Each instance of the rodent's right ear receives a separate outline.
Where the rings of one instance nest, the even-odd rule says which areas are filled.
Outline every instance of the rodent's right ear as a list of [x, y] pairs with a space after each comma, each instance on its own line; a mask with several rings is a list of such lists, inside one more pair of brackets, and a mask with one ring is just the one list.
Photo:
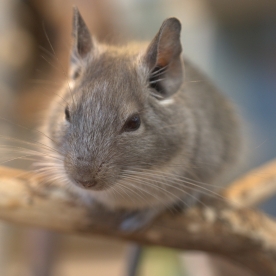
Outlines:
[[175, 18], [167, 18], [163, 23], [159, 31], [153, 39], [147, 49], [143, 57], [143, 60], [150, 73], [149, 76], [149, 81], [150, 87], [156, 90], [162, 97], [166, 97], [171, 95], [177, 91], [181, 85], [183, 81], [183, 61], [181, 56], [182, 48], [180, 40], [181, 24], [179, 20]]
[[93, 42], [89, 31], [77, 7], [73, 7], [73, 31], [72, 33], [73, 39], [72, 60], [76, 59], [84, 59], [90, 53], [93, 48]]

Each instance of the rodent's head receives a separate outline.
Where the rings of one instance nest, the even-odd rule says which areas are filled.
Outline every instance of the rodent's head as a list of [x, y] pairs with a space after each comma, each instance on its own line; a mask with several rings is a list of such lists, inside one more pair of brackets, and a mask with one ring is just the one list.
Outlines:
[[147, 169], [165, 164], [176, 155], [179, 150], [183, 136], [177, 126], [176, 114], [173, 99], [182, 83], [183, 79], [183, 66], [181, 56], [180, 32], [181, 28], [180, 22], [174, 18], [165, 20], [156, 36], [147, 47], [128, 46], [120, 48], [97, 44], [90, 34], [84, 22], [77, 9], [75, 9], [74, 16], [73, 33], [74, 41], [71, 59], [72, 63], [70, 80], [60, 101], [54, 103], [47, 122], [49, 135], [53, 142], [52, 146], [58, 151], [66, 177], [72, 183], [83, 188], [95, 190], [106, 190], [124, 176], [125, 172]]

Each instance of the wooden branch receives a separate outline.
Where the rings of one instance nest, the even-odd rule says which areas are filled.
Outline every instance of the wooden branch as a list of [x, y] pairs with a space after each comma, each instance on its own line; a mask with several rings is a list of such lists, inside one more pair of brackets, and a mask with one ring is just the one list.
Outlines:
[[258, 168], [253, 170], [233, 183], [222, 193], [224, 197], [230, 200], [232, 204], [238, 207], [246, 207], [255, 206], [276, 194], [276, 159]]
[[[68, 192], [58, 186], [46, 186], [42, 184], [42, 180], [32, 174], [6, 168], [0, 168], [0, 218], [12, 222], [55, 230], [66, 233], [73, 233], [83, 235], [98, 234], [146, 244], [159, 245], [188, 250], [199, 250], [219, 254], [239, 263], [251, 270], [257, 275], [264, 275], [269, 276], [276, 275], [276, 222], [260, 212], [244, 207], [238, 207], [246, 204], [236, 204], [234, 199], [239, 198], [238, 202], [242, 202], [246, 193], [246, 201], [249, 205], [258, 201], [256, 192], [251, 192], [252, 188], [261, 190], [266, 188], [274, 191], [276, 186], [276, 163], [271, 163], [257, 171], [237, 182], [223, 193], [235, 204], [232, 205], [224, 201], [213, 199], [206, 199], [205, 204], [188, 210], [183, 213], [177, 214], [165, 213], [155, 220], [149, 228], [139, 232], [125, 234], [117, 229], [122, 218], [122, 214], [108, 212], [98, 205], [88, 206], [84, 205]], [[258, 176], [264, 171], [264, 179]], [[269, 193], [262, 193], [261, 198]]]

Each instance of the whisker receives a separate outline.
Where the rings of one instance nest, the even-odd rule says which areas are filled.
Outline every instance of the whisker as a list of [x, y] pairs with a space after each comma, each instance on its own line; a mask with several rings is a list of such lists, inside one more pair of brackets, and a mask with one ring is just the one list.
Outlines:
[[5, 164], [12, 161], [23, 159], [25, 159], [34, 155], [24, 155], [22, 156], [21, 156], [14, 158], [3, 161], [5, 162], [0, 162], [0, 165]]
[[59, 153], [57, 154], [61, 155], [57, 150], [53, 148], [38, 141], [34, 141], [30, 142], [15, 138], [2, 135], [0, 135], [0, 138], [8, 140], [13, 141], [24, 144], [34, 146], [43, 146], [41, 147], [45, 150], [50, 150], [48, 151]]
[[[210, 194], [212, 194], [217, 197], [219, 197], [225, 200], [227, 199], [222, 196], [222, 195], [214, 191], [196, 184], [190, 181], [187, 181], [186, 179], [194, 181], [194, 180], [184, 177], [179, 177], [172, 174], [165, 173], [158, 175], [148, 172], [143, 172], [143, 175], [148, 175], [159, 178], [161, 177], [165, 177], [170, 183], [173, 181], [173, 183], [178, 182], [186, 184], [191, 185], [207, 192]], [[205, 185], [207, 184], [205, 183], [196, 181], [194, 182], [199, 183]], [[162, 183], [171, 187], [175, 187], [166, 183]], [[170, 177], [170, 179], [167, 178]], [[190, 186], [189, 188], [191, 188]]]
[[44, 22], [42, 22], [42, 25], [43, 31], [49, 44], [54, 55], [56, 55], [55, 51], [51, 42], [50, 41], [49, 36], [47, 34]]
[[54, 81], [51, 81], [43, 79], [28, 79], [28, 83], [33, 84], [39, 84], [52, 85], [58, 87], [61, 85]]
[[[48, 42], [50, 46], [54, 56], [58, 63], [61, 67], [61, 70], [64, 75], [65, 78], [67, 78], [67, 74], [66, 74], [62, 64], [60, 62], [56, 55], [55, 50], [54, 52], [54, 48], [51, 42], [50, 41], [49, 36], [48, 36], [45, 28], [45, 24], [43, 30]], [[67, 82], [67, 83], [74, 105], [76, 105], [75, 102], [71, 88], [68, 81]], [[49, 63], [47, 60], [45, 61]]]
[[[141, 191], [149, 194], [149, 192], [145, 190], [140, 187], [138, 187], [138, 190], [137, 187], [132, 185], [132, 184], [126, 182], [122, 182], [126, 185], [122, 185], [122, 183], [119, 183], [119, 185], [121, 185], [125, 188], [130, 190], [132, 192], [139, 196], [139, 198], [141, 198], [144, 202], [145, 200], [145, 198], [141, 195], [139, 194], [137, 190]], [[132, 189], [129, 187], [130, 185], [132, 188]]]
[[[162, 192], [167, 196], [168, 194], [173, 198], [178, 200], [182, 202], [188, 207], [189, 207], [185, 201], [180, 197], [161, 187], [148, 181], [152, 181], [158, 184], [159, 182], [153, 179], [149, 179], [145, 178], [139, 176], [139, 177], [131, 175], [131, 179], [129, 176], [129, 179], [138, 180], [139, 180], [139, 183], [143, 185], [149, 185], [147, 186], [152, 187]], [[186, 194], [189, 194], [183, 190], [180, 190]]]
[[169, 65], [165, 65], [167, 66], [162, 67], [159, 69], [155, 71], [152, 72], [154, 73], [151, 73], [151, 77], [155, 77], [159, 74], [160, 75], [166, 72], [168, 68]]
[[159, 79], [152, 81], [148, 82], [151, 84], [154, 84], [161, 81], [165, 79], [166, 78], [162, 78], [160, 79]]
[[[132, 175], [131, 177], [142, 179], [142, 180], [153, 181], [157, 183], [161, 183], [164, 186], [170, 187], [177, 190], [186, 193], [184, 194], [189, 194], [189, 196], [193, 198], [197, 201], [198, 201], [204, 205], [206, 205], [197, 198], [191, 194], [184, 190], [184, 187], [181, 188], [176, 185], [175, 180], [170, 179], [166, 179], [169, 183], [173, 183], [174, 185], [169, 184], [166, 182], [156, 180], [161, 178], [159, 177], [162, 177], [162, 175], [155, 175], [151, 174], [150, 176], [154, 177], [154, 179], [151, 179], [143, 177], [146, 174], [144, 173], [143, 172], [143, 176], [139, 176], [135, 175], [135, 176]], [[215, 196], [220, 197], [225, 200], [225, 198], [221, 195], [211, 190], [205, 188], [198, 185], [193, 185], [195, 186], [214, 195], [217, 195]], [[194, 184], [192, 183], [181, 181], [178, 180], [178, 184], [180, 181], [180, 184], [184, 183], [185, 184]], [[152, 185], [151, 181], [149, 184]], [[165, 177], [164, 174], [163, 177]], [[191, 189], [194, 190], [196, 189]], [[189, 186], [188, 188], [190, 188]], [[196, 191], [198, 191], [197, 189]]]

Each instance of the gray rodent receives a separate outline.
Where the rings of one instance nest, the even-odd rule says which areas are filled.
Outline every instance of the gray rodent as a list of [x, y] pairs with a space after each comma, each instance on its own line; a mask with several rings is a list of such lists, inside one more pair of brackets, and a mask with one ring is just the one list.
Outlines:
[[163, 210], [179, 202], [189, 202], [197, 199], [197, 194], [204, 193], [212, 189], [206, 183], [212, 184], [223, 172], [238, 160], [240, 144], [239, 124], [231, 104], [211, 83], [205, 76], [196, 69], [181, 55], [182, 49], [180, 38], [181, 25], [178, 19], [170, 18], [164, 21], [159, 31], [150, 44], [135, 43], [120, 47], [99, 44], [91, 36], [86, 25], [77, 9], [74, 8], [73, 45], [71, 57], [71, 72], [69, 80], [60, 93], [60, 97], [55, 98], [46, 118], [44, 131], [49, 138], [44, 141], [49, 147], [54, 149], [43, 165], [45, 172], [76, 192], [83, 198], [91, 198], [110, 209], [117, 210], [125, 210], [130, 214], [121, 225], [123, 229], [132, 230], [140, 227], [147, 223]]

